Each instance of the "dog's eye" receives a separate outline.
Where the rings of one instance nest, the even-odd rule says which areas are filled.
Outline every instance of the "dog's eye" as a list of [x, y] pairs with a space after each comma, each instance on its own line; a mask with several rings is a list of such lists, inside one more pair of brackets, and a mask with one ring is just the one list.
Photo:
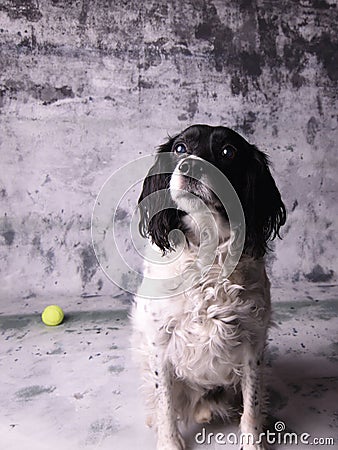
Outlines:
[[222, 156], [228, 159], [232, 159], [234, 158], [236, 153], [236, 149], [231, 145], [226, 145], [222, 150]]
[[187, 153], [187, 146], [186, 148], [185, 144], [180, 143], [175, 145], [174, 150], [177, 154], [182, 154]]

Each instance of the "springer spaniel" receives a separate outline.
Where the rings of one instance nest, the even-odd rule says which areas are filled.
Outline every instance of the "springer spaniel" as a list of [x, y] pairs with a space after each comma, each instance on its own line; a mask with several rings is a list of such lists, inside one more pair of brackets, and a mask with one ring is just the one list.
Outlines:
[[[140, 358], [149, 408], [147, 425], [157, 427], [157, 450], [183, 450], [185, 446], [178, 424], [191, 422], [206, 423], [215, 418], [227, 419], [231, 414], [230, 402], [236, 392], [241, 392], [243, 409], [240, 422], [240, 433], [251, 433], [258, 441], [243, 443], [243, 450], [261, 450], [266, 448], [259, 438], [263, 426], [264, 398], [262, 374], [264, 365], [263, 356], [270, 319], [270, 284], [266, 274], [264, 256], [268, 249], [268, 242], [279, 235], [279, 229], [286, 221], [286, 210], [269, 169], [268, 157], [230, 128], [193, 125], [160, 146], [155, 162], [144, 181], [139, 203], [141, 236], [148, 237], [151, 243], [144, 262], [144, 280], [137, 293], [132, 313], [133, 343]], [[231, 223], [231, 208], [237, 201], [243, 216]], [[226, 262], [228, 257], [238, 252], [238, 247], [241, 251], [232, 268]]]

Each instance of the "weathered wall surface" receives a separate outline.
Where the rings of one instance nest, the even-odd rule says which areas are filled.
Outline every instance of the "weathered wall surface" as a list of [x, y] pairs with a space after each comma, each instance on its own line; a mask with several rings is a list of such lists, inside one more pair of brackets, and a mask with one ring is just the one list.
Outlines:
[[[302, 280], [312, 284], [337, 282], [337, 237], [333, 234], [337, 224], [337, 162], [335, 146], [337, 141], [336, 90], [337, 8], [334, 0], [273, 1], [269, 0], [236, 1], [224, 0], [157, 0], [135, 1], [3, 0], [0, 4], [1, 73], [0, 104], [1, 133], [0, 138], [1, 172], [0, 264], [2, 296], [14, 295], [26, 298], [45, 293], [94, 294], [117, 291], [98, 268], [91, 244], [90, 219], [95, 197], [106, 178], [116, 169], [127, 162], [150, 152], [170, 134], [174, 133], [193, 123], [223, 124], [234, 128], [270, 155], [276, 178], [289, 212], [283, 242], [276, 242], [276, 253], [270, 259], [270, 270], [274, 284]], [[121, 231], [128, 233], [121, 214]]]

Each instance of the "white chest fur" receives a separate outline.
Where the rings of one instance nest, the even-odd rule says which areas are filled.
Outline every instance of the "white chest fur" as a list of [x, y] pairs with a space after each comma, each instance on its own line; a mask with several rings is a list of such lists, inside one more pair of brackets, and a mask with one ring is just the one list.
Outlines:
[[[241, 374], [243, 343], [248, 342], [258, 333], [264, 333], [269, 320], [270, 305], [268, 280], [265, 273], [263, 261], [255, 261], [250, 258], [243, 258], [235, 272], [227, 279], [219, 278], [223, 254], [215, 259], [214, 263], [203, 277], [197, 265], [190, 266], [194, 255], [192, 250], [183, 252], [178, 259], [172, 263], [156, 265], [145, 263], [145, 279], [139, 290], [139, 294], [135, 299], [133, 315], [134, 329], [138, 330], [138, 346], [146, 353], [153, 343], [162, 348], [162, 357], [169, 361], [175, 369], [176, 376], [183, 379], [191, 385], [197, 384], [206, 388], [225, 383], [237, 383]], [[174, 292], [178, 287], [172, 283], [172, 277], [180, 276], [186, 279], [189, 274], [191, 287], [178, 294]], [[150, 285], [152, 277], [160, 280], [151, 291]], [[152, 292], [152, 298], [143, 297], [143, 292]], [[163, 297], [165, 290], [168, 295]]]

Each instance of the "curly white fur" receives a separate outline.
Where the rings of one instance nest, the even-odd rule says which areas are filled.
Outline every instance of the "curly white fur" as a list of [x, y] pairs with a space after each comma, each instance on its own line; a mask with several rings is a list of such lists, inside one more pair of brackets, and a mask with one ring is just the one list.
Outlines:
[[[244, 410], [241, 427], [243, 432], [252, 432], [255, 436], [261, 432], [263, 399], [261, 376], [263, 353], [267, 329], [270, 319], [270, 305], [269, 282], [266, 275], [264, 261], [243, 256], [234, 273], [226, 280], [220, 276], [223, 262], [228, 248], [228, 241], [217, 246], [218, 257], [206, 273], [190, 262], [197, 258], [198, 247], [193, 245], [182, 253], [179, 260], [165, 265], [156, 265], [146, 262], [145, 272], [148, 277], [167, 278], [170, 274], [199, 280], [192, 288], [178, 295], [172, 295], [167, 298], [149, 299], [142, 296], [142, 284], [136, 297], [132, 314], [133, 330], [133, 347], [138, 350], [140, 363], [143, 369], [144, 386], [150, 411], [149, 423], [156, 426], [160, 434], [163, 426], [159, 421], [164, 421], [165, 435], [170, 444], [165, 443], [159, 434], [158, 450], [183, 448], [176, 422], [178, 418], [187, 423], [192, 420], [199, 422], [208, 421], [217, 416], [227, 418], [232, 412], [229, 402], [239, 387], [247, 397], [244, 401]], [[172, 409], [170, 415], [161, 413], [161, 407]]]

